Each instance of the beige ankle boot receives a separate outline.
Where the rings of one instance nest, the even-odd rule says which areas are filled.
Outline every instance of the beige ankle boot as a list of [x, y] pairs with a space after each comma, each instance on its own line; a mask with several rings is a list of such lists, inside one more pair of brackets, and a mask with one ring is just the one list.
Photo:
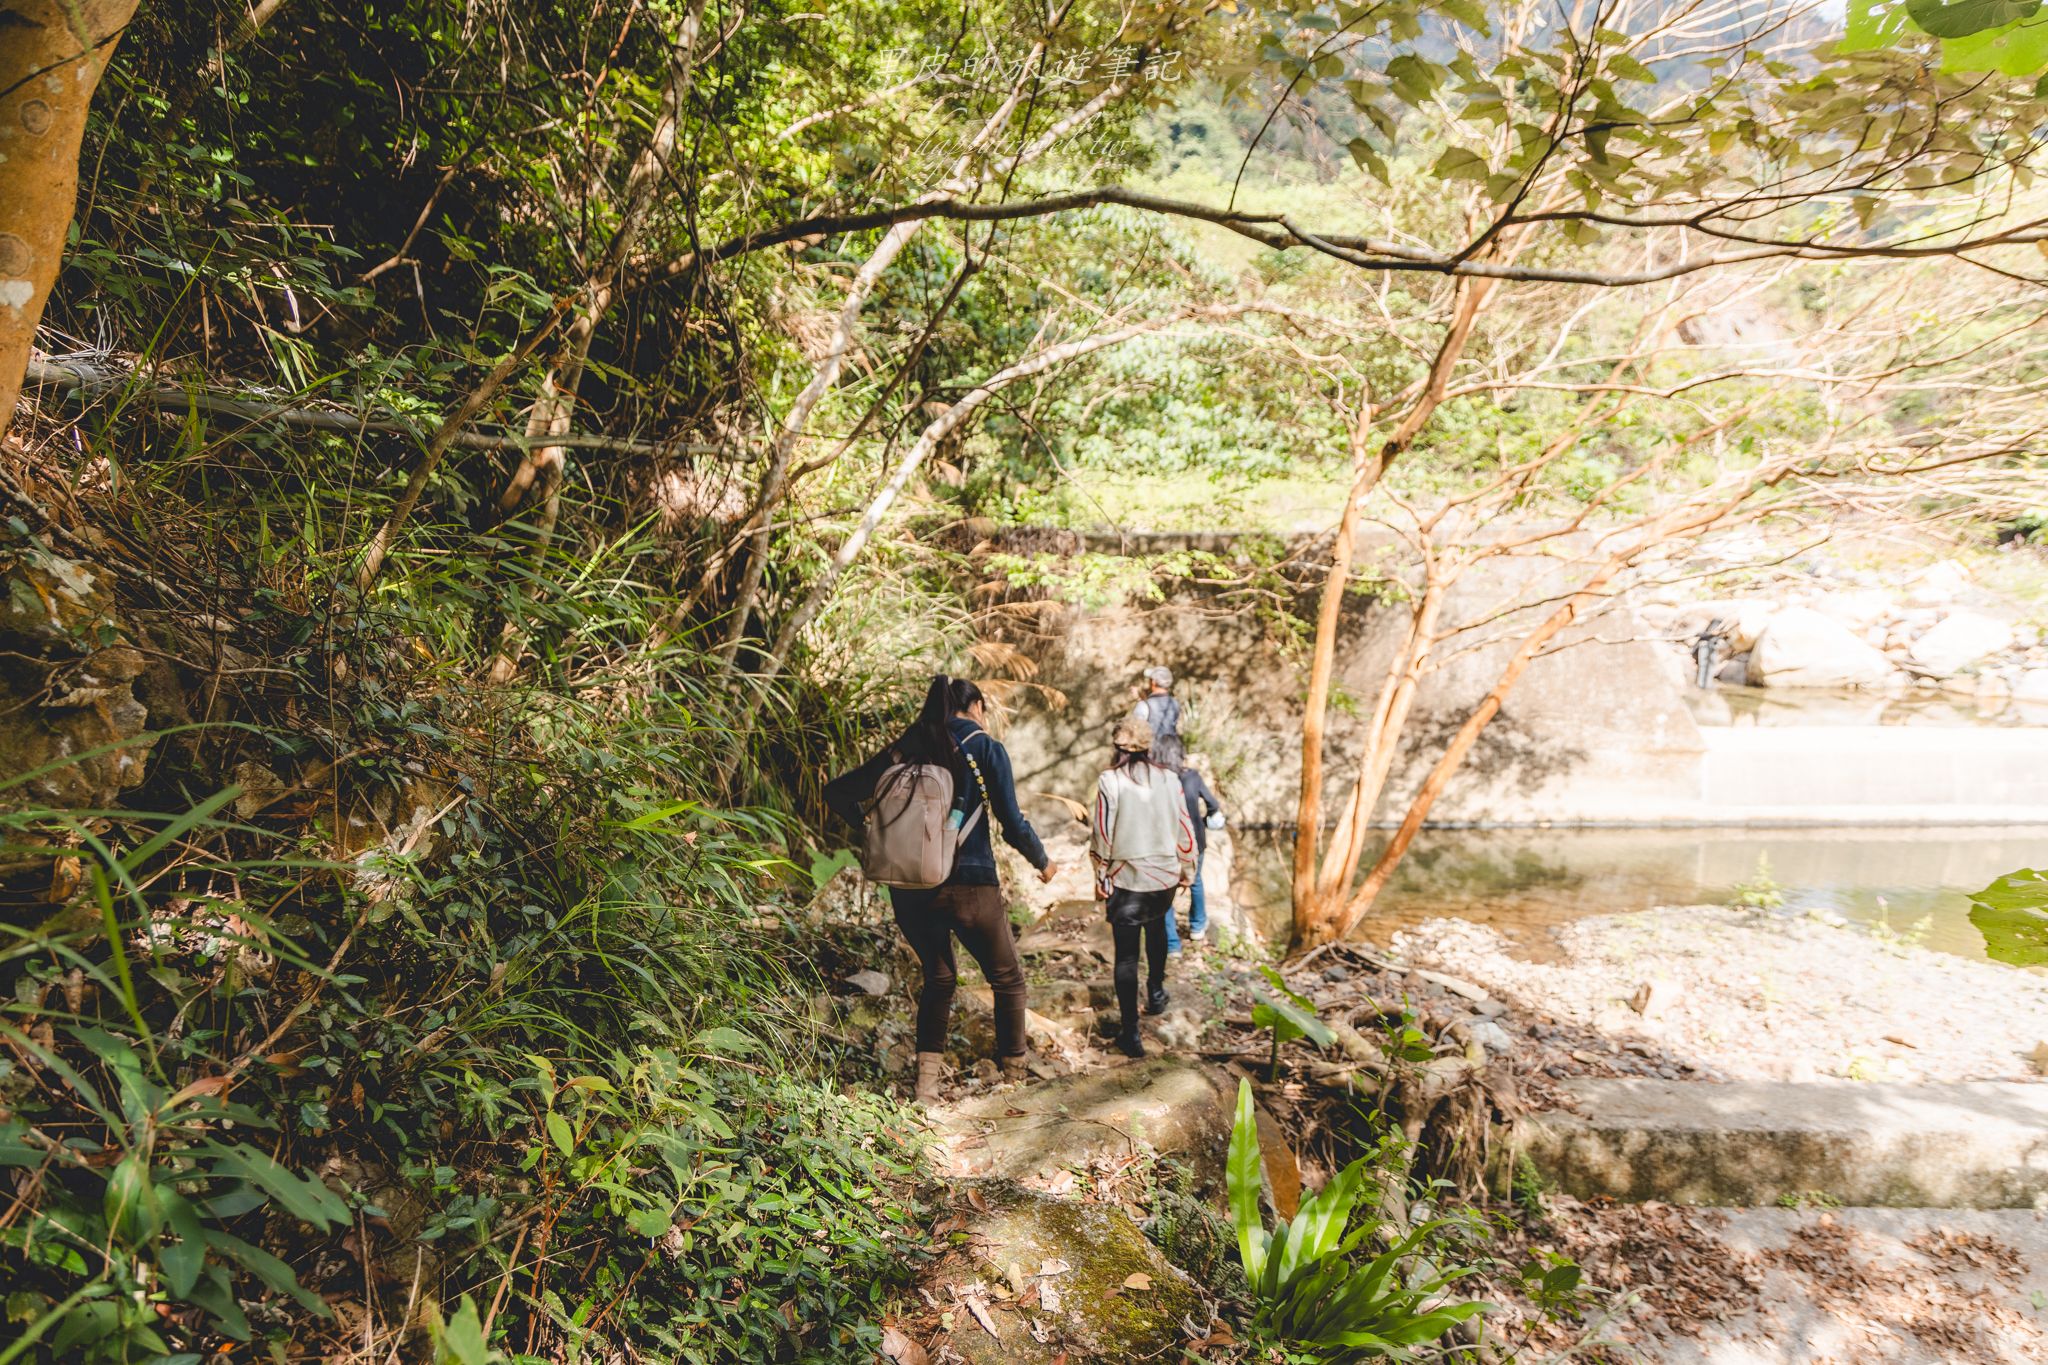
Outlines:
[[915, 1100], [928, 1104], [937, 1103], [941, 1097], [940, 1089], [945, 1055], [935, 1052], [918, 1052], [916, 1059]]

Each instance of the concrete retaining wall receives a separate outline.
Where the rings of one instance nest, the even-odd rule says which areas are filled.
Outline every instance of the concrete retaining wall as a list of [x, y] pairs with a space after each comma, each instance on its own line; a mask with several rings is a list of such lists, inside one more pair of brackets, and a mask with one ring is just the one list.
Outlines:
[[[1646, 640], [1634, 619], [1615, 612], [1530, 668], [1433, 814], [1439, 824], [1633, 824], [1714, 825], [2048, 823], [2048, 729], [1860, 725], [1700, 727], [1686, 704], [1687, 681], [1670, 647]], [[1139, 669], [1160, 662], [1175, 670], [1189, 738], [1221, 774], [1221, 791], [1240, 823], [1289, 823], [1296, 801], [1305, 663], [1250, 612], [1188, 595], [1146, 607], [1057, 612], [1024, 648], [1037, 670], [1033, 688], [1016, 693], [1007, 736], [1025, 788], [1085, 800], [1108, 753], [1108, 728], [1130, 707]], [[1347, 612], [1331, 726], [1326, 803], [1342, 798], [1354, 774], [1364, 710], [1375, 695], [1404, 613], [1364, 603]], [[1395, 820], [1444, 739], [1494, 681], [1507, 645], [1458, 657], [1422, 685], [1402, 761], [1376, 818]], [[1499, 597], [1502, 585], [1480, 585], [1461, 608], [1474, 614]]]

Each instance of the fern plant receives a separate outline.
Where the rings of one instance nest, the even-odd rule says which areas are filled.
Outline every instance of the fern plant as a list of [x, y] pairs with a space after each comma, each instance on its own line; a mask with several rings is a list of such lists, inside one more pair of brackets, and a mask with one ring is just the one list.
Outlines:
[[1261, 1209], [1262, 1162], [1250, 1085], [1241, 1080], [1225, 1178], [1242, 1261], [1256, 1303], [1254, 1332], [1330, 1363], [1381, 1357], [1402, 1358], [1492, 1306], [1480, 1301], [1442, 1301], [1445, 1289], [1471, 1269], [1425, 1272], [1411, 1282], [1404, 1270], [1441, 1222], [1421, 1223], [1367, 1260], [1358, 1255], [1381, 1228], [1382, 1220], [1368, 1215], [1353, 1221], [1368, 1183], [1368, 1161], [1357, 1160], [1301, 1205], [1295, 1217], [1266, 1229]]

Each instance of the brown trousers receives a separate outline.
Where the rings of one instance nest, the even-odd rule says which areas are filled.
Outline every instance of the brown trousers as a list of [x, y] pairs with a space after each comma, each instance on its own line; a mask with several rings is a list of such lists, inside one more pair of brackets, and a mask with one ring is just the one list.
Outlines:
[[953, 940], [957, 937], [977, 963], [993, 992], [997, 1058], [1025, 1055], [1026, 983], [1001, 891], [999, 886], [946, 885], [930, 890], [890, 890], [896, 922], [921, 963], [923, 978], [916, 1023], [916, 1047], [919, 1052], [944, 1052], [957, 981], [957, 969]]

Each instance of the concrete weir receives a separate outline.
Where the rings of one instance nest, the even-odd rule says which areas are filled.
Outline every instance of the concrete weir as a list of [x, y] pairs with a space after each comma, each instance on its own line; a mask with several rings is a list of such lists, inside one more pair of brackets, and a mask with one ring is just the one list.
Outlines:
[[2048, 1085], [2011, 1082], [1901, 1084], [1751, 1082], [1717, 1084], [1582, 1078], [1564, 1083], [1580, 1112], [1550, 1111], [1527, 1116], [1518, 1127], [1514, 1145], [1552, 1185], [1573, 1197], [1750, 1207], [1811, 1197], [1854, 1206], [2004, 1209], [2048, 1207]]

